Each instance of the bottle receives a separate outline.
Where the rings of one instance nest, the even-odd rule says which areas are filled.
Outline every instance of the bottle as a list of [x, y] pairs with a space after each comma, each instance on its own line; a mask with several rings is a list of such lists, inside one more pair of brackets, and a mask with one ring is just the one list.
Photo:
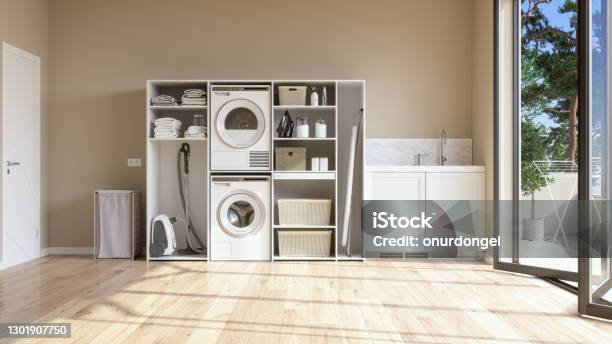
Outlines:
[[310, 105], [313, 106], [318, 106], [319, 104], [319, 97], [317, 91], [316, 93], [316, 89], [313, 85], [310, 99]]
[[326, 106], [328, 105], [327, 96], [326, 86], [323, 87], [322, 96], [322, 104], [320, 105]]
[[304, 117], [299, 117], [301, 118], [297, 118], [297, 137], [300, 138], [308, 138], [309, 136], [309, 126], [308, 119]]
[[322, 119], [318, 119], [315, 123], [315, 137], [318, 138], [326, 138], [327, 136], [327, 129], [326, 122]]

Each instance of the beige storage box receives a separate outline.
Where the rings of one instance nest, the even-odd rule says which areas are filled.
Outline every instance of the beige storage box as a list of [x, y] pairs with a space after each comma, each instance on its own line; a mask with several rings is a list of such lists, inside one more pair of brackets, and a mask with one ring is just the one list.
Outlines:
[[276, 171], [306, 171], [306, 147], [276, 147], [275, 151]]
[[279, 224], [284, 225], [310, 225], [317, 226], [330, 225], [332, 199], [278, 199]]
[[278, 86], [279, 98], [279, 105], [285, 105], [302, 106], [306, 105], [306, 86]]
[[319, 230], [315, 231], [295, 230], [279, 230], [277, 231], [278, 235], [278, 240], [279, 256], [284, 257], [329, 257], [331, 253], [332, 230]]

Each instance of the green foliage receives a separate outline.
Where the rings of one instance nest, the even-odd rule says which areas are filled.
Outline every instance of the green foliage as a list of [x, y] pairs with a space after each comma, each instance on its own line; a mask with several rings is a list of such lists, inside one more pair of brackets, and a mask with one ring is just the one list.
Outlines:
[[[576, 34], [578, 5], [576, 0], [566, 0], [562, 3], [552, 0], [545, 1], [539, 0], [522, 0], [521, 35], [521, 95], [522, 117], [528, 116], [533, 117], [544, 116], [559, 126], [548, 131], [549, 138], [546, 143], [556, 147], [549, 147], [550, 159], [557, 160], [576, 159], [571, 153], [576, 151], [575, 140], [570, 140], [575, 133], [569, 131], [572, 111], [570, 104], [578, 98], [578, 79]], [[557, 13], [569, 15], [569, 26], [565, 28], [554, 26], [542, 10], [543, 6], [557, 6]], [[561, 150], [565, 150], [565, 155], [560, 155]], [[572, 123], [575, 129], [577, 123]]]
[[547, 176], [542, 175], [533, 162], [547, 159], [546, 147], [547, 135], [545, 126], [541, 124], [536, 124], [532, 119], [527, 117], [522, 120], [521, 127], [521, 134], [522, 138], [521, 149], [521, 190], [525, 196], [532, 196], [537, 191], [546, 186]]
[[[576, 32], [577, 28], [577, 0], [566, 0], [562, 2], [558, 0], [521, 0], [522, 13], [521, 20], [521, 169], [521, 190], [525, 196], [531, 196], [545, 186], [550, 177], [546, 175], [542, 175], [533, 162], [535, 161], [562, 160], [575, 159], [575, 142], [570, 131], [570, 123], [575, 128], [578, 123], [569, 121], [573, 116], [571, 104], [577, 100], [578, 80]], [[556, 6], [558, 13], [569, 15], [569, 25], [562, 27], [554, 26], [543, 10], [544, 6]], [[546, 126], [542, 123], [556, 124]]]

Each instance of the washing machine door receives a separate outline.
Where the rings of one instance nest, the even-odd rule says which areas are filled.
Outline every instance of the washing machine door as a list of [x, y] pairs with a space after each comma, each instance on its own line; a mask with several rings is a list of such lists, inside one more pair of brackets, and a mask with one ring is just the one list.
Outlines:
[[221, 228], [227, 235], [238, 238], [254, 235], [262, 229], [265, 217], [264, 206], [260, 199], [254, 193], [244, 190], [239, 190], [231, 193], [220, 202], [217, 211], [217, 219]]
[[228, 102], [222, 106], [218, 113], [216, 123], [217, 132], [222, 140], [228, 145], [234, 148], [246, 148], [251, 146], [258, 142], [264, 134], [265, 124], [265, 119], [262, 109], [252, 101], [244, 99], [237, 99]]

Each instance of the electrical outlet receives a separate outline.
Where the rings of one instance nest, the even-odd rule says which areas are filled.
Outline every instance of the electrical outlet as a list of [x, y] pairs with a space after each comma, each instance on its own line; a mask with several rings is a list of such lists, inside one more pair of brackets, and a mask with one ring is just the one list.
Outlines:
[[127, 166], [130, 167], [141, 167], [142, 165], [142, 159], [138, 158], [128, 158], [127, 162]]

